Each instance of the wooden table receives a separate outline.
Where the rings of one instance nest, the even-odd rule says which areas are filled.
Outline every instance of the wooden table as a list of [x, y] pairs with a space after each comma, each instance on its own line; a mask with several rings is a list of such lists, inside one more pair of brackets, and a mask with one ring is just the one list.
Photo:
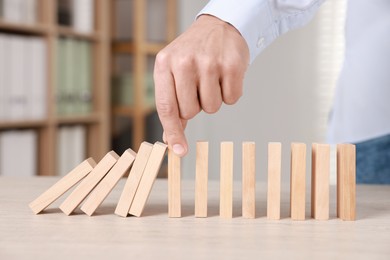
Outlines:
[[[282, 221], [270, 221], [265, 218], [266, 205], [265, 184], [257, 184], [257, 219], [251, 220], [241, 218], [240, 184], [235, 182], [235, 206], [233, 219], [221, 219], [218, 215], [218, 182], [211, 182], [209, 186], [209, 217], [202, 219], [194, 218], [194, 188], [193, 181], [183, 181], [183, 217], [178, 219], [167, 218], [167, 184], [165, 180], [157, 180], [144, 212], [144, 217], [138, 218], [134, 217], [122, 218], [113, 214], [125, 181], [120, 182], [113, 192], [91, 218], [78, 211], [73, 216], [66, 216], [57, 208], [63, 197], [42, 214], [36, 215], [28, 208], [28, 204], [58, 179], [52, 177], [22, 178], [4, 178], [0, 179], [0, 259], [133, 259], [206, 259], [279, 259], [283, 257], [290, 259], [390, 259], [390, 186], [357, 186], [357, 222], [344, 222], [335, 218], [335, 188], [331, 188], [331, 219], [327, 221], [316, 221], [312, 219], [304, 221], [293, 221], [288, 218], [289, 198], [288, 185], [282, 190]], [[310, 208], [310, 201], [307, 199], [307, 216]]]

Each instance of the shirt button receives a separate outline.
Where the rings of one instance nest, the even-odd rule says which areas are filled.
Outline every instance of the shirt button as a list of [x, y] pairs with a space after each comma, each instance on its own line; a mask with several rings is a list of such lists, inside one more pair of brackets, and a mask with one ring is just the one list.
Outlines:
[[260, 37], [258, 40], [256, 45], [258, 49], [259, 48], [262, 47], [264, 45], [264, 41], [265, 41], [264, 37]]

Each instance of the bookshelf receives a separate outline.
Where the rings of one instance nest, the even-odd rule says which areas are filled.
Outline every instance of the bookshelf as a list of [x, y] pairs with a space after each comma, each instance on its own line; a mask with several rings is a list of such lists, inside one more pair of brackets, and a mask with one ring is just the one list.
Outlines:
[[[146, 102], [148, 98], [145, 90], [151, 81], [154, 59], [157, 53], [176, 37], [177, 28], [177, 4], [176, 0], [112, 0], [111, 3], [112, 16], [111, 28], [112, 36], [112, 75], [117, 75], [121, 69], [118, 69], [118, 63], [116, 59], [121, 56], [127, 56], [129, 66], [125, 70], [132, 75], [132, 84], [127, 87], [132, 87], [132, 94], [133, 102], [130, 104], [119, 104], [112, 102], [111, 112], [113, 120], [116, 118], [126, 118], [132, 121], [131, 128], [131, 143], [133, 147], [138, 147], [146, 138], [146, 118], [156, 111], [154, 101], [150, 100]], [[115, 123], [111, 131], [114, 136], [119, 131]], [[122, 16], [126, 16], [127, 12], [127, 20], [123, 19], [117, 19]]]
[[[58, 4], [60, 0], [36, 0], [36, 22], [29, 24], [8, 21], [0, 17], [0, 33], [7, 35], [30, 36], [42, 38], [46, 46], [45, 53], [46, 70], [45, 74], [45, 117], [38, 119], [0, 119], [0, 133], [10, 130], [33, 129], [37, 134], [37, 175], [58, 175], [58, 137], [61, 127], [78, 125], [82, 125], [86, 129], [85, 142], [85, 157], [92, 157], [97, 161], [110, 149], [110, 98], [110, 86], [110, 22], [109, 1], [101, 0], [93, 0], [93, 31], [80, 31], [71, 26], [58, 25]], [[91, 109], [81, 114], [76, 113], [63, 115], [58, 113], [58, 101], [57, 92], [58, 84], [57, 80], [58, 74], [57, 66], [59, 57], [57, 44], [60, 39], [70, 39], [87, 43], [90, 48], [91, 92], [90, 101]]]

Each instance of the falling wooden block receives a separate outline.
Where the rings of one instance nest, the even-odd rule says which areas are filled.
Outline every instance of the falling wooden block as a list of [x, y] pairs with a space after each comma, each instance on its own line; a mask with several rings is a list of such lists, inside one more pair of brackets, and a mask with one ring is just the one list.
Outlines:
[[120, 157], [113, 151], [111, 151], [105, 155], [102, 160], [98, 163], [87, 177], [82, 180], [82, 181], [65, 200], [60, 206], [60, 208], [66, 215], [70, 215], [81, 203], [95, 187], [108, 172], [113, 166], [117, 161]]
[[154, 145], [146, 166], [138, 188], [135, 196], [129, 211], [129, 214], [139, 217], [141, 216], [146, 203], [152, 188], [154, 182], [156, 178], [165, 154], [167, 147], [168, 146], [160, 142], [156, 142]]
[[329, 189], [330, 167], [330, 144], [321, 144], [313, 143], [312, 146], [312, 175], [311, 182], [312, 180], [311, 189], [311, 215], [314, 219], [321, 220], [329, 220]]
[[170, 148], [168, 151], [168, 217], [174, 218], [181, 217], [181, 162], [180, 157], [175, 154]]
[[131, 166], [137, 154], [131, 149], [127, 149], [122, 155], [111, 169], [106, 175], [94, 189], [84, 203], [80, 209], [88, 215], [91, 216], [101, 204], [108, 195], [119, 181], [129, 169]]
[[343, 220], [351, 221], [356, 219], [356, 149], [355, 145], [351, 144], [338, 144], [337, 147], [337, 216]]
[[290, 211], [292, 220], [305, 220], [305, 195], [306, 161], [306, 145], [303, 143], [291, 143], [291, 166], [290, 189], [290, 203], [291, 207]]
[[81, 163], [47, 190], [43, 193], [37, 198], [28, 205], [36, 215], [46, 208], [55, 201], [76, 184], [91, 172], [92, 169], [96, 166], [96, 162], [91, 158], [89, 158]]
[[281, 191], [281, 143], [273, 143], [268, 143], [268, 179], [267, 202], [267, 218], [271, 220], [279, 220], [280, 218]]
[[196, 147], [196, 169], [195, 192], [195, 217], [207, 217], [208, 183], [208, 153], [209, 149], [208, 142], [197, 142]]
[[140, 146], [137, 155], [126, 182], [120, 198], [116, 208], [115, 213], [120, 216], [125, 217], [127, 216], [137, 190], [144, 171], [146, 165], [153, 147], [153, 145], [147, 142], [143, 142]]
[[233, 142], [222, 142], [221, 145], [220, 169], [220, 216], [224, 218], [232, 218], [233, 208]]
[[255, 142], [244, 142], [242, 145], [242, 215], [244, 218], [255, 219], [255, 185], [256, 181], [255, 158]]

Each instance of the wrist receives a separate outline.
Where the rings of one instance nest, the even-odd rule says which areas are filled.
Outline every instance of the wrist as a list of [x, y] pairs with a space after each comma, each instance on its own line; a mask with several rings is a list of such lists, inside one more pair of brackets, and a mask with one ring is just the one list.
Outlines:
[[229, 30], [233, 31], [237, 33], [242, 37], [241, 34], [237, 28], [236, 28], [231, 24], [215, 16], [208, 14], [202, 14], [197, 17], [196, 22], [200, 24], [200, 25], [204, 24], [208, 26], [213, 25], [217, 26], [221, 26], [228, 30]]

